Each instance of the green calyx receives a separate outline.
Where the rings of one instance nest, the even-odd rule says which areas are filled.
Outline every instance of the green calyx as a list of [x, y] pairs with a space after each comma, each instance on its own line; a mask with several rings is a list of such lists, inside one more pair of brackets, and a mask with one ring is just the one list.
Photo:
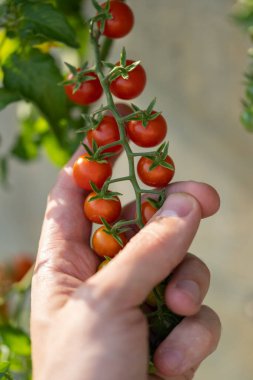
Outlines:
[[102, 153], [103, 149], [99, 148], [95, 140], [93, 138], [92, 143], [92, 148], [90, 148], [87, 144], [83, 143], [81, 143], [87, 152], [89, 156], [86, 158], [90, 161], [95, 161], [101, 163], [107, 163], [107, 159], [116, 155], [116, 153], [112, 152], [108, 152]]
[[149, 168], [149, 171], [151, 171], [157, 167], [160, 166], [162, 166], [170, 170], [174, 171], [174, 166], [170, 164], [166, 161], [168, 154], [169, 143], [168, 142], [164, 142], [158, 149], [154, 155], [145, 155], [145, 157], [150, 159], [152, 162], [152, 163]]
[[108, 0], [103, 8], [96, 0], [92, 0], [93, 5], [94, 7], [97, 11], [97, 15], [90, 20], [90, 24], [99, 23], [99, 33], [103, 33], [105, 28], [105, 24], [108, 19], [112, 19], [112, 16], [110, 12], [110, 0]]
[[90, 184], [92, 189], [96, 194], [96, 196], [90, 198], [89, 201], [90, 202], [91, 202], [97, 199], [103, 199], [107, 200], [118, 201], [118, 196], [122, 196], [122, 194], [118, 192], [109, 191], [108, 188], [111, 177], [109, 177], [107, 181], [106, 181], [101, 189], [99, 189], [91, 180]]
[[150, 197], [145, 200], [150, 203], [152, 207], [153, 207], [158, 210], [159, 209], [161, 208], [164, 203], [164, 202], [166, 198], [166, 193], [164, 188], [159, 195], [158, 199], [150, 198]]
[[77, 93], [76, 92], [81, 86], [84, 82], [93, 80], [97, 79], [94, 76], [88, 75], [95, 70], [88, 68], [88, 64], [86, 61], [84, 64], [80, 69], [78, 69], [70, 64], [66, 62], [65, 63], [65, 64], [69, 69], [73, 77], [62, 82], [63, 85], [67, 85], [70, 84], [74, 85], [73, 89], [73, 93]]
[[112, 69], [111, 70], [107, 77], [109, 82], [111, 82], [120, 77], [127, 79], [129, 78], [129, 73], [135, 69], [140, 63], [140, 61], [136, 61], [128, 65], [127, 62], [126, 54], [126, 50], [127, 49], [123, 48], [121, 53], [119, 65], [114, 66], [116, 65], [111, 66], [111, 64], [105, 63], [103, 64]]
[[133, 104], [131, 104], [132, 108], [134, 111], [134, 113], [127, 116], [126, 121], [132, 121], [130, 120], [140, 121], [144, 127], [147, 127], [149, 123], [149, 121], [155, 120], [161, 113], [162, 112], [156, 112], [154, 111], [154, 107], [156, 102], [156, 98], [154, 98], [149, 105], [146, 110], [142, 110], [137, 106]]
[[105, 219], [101, 217], [101, 220], [104, 226], [104, 227], [103, 231], [107, 234], [112, 236], [122, 248], [124, 245], [122, 238], [121, 239], [120, 234], [124, 233], [128, 231], [129, 231], [129, 227], [120, 227], [118, 224], [118, 223], [113, 226], [110, 225]]

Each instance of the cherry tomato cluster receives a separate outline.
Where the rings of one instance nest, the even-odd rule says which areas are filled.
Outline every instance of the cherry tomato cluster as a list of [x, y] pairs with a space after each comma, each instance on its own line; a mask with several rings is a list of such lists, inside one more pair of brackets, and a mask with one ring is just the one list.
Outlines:
[[[118, 113], [113, 100], [113, 96], [123, 100], [134, 99], [142, 93], [146, 84], [146, 73], [139, 61], [127, 59], [125, 50], [123, 48], [120, 61], [113, 64], [104, 62], [104, 69], [110, 69], [110, 73], [106, 75], [95, 68], [91, 69], [86, 62], [80, 69], [67, 64], [71, 72], [65, 84], [65, 91], [70, 100], [78, 105], [87, 106], [100, 99], [103, 93], [107, 91], [107, 99], [112, 100], [108, 107], [102, 107], [90, 116], [86, 116], [85, 125], [86, 139], [84, 145], [86, 152], [77, 159], [73, 167], [73, 176], [78, 186], [89, 192], [84, 203], [84, 213], [91, 222], [103, 225], [94, 234], [92, 240], [92, 247], [97, 254], [102, 257], [114, 257], [127, 242], [126, 234], [126, 228], [122, 228], [120, 218], [122, 208], [119, 194], [108, 189], [113, 175], [111, 157], [120, 153], [128, 146], [131, 152], [129, 141], [142, 148], [152, 148], [162, 143], [167, 133], [167, 123], [161, 113], [154, 110], [155, 101], [152, 101], [146, 110], [141, 110], [136, 105], [129, 106], [123, 117]], [[91, 31], [91, 35], [97, 44], [101, 35], [114, 39], [126, 36], [134, 26], [134, 14], [127, 4], [119, 0], [111, 0], [100, 5], [93, 0], [98, 13], [93, 19]], [[172, 180], [174, 173], [174, 162], [168, 154], [168, 144], [164, 143], [155, 152], [139, 154], [140, 158], [137, 164], [137, 172], [139, 180], [146, 185], [159, 189], [165, 187]], [[136, 217], [136, 223], [141, 227], [153, 216], [162, 203], [151, 199], [146, 199], [139, 208], [139, 213]], [[132, 172], [128, 179], [136, 183], [136, 174]], [[138, 187], [141, 192], [139, 183]]]
[[[146, 73], [139, 61], [128, 59], [125, 48], [122, 49], [120, 60], [114, 64], [107, 62], [101, 62], [99, 38], [103, 36], [113, 39], [124, 37], [129, 33], [134, 24], [134, 14], [127, 4], [119, 0], [109, 0], [100, 5], [97, 1], [92, 0], [98, 14], [90, 20], [90, 30], [91, 42], [94, 48], [96, 60], [95, 68], [89, 67], [86, 62], [80, 69], [67, 64], [71, 72], [65, 84], [65, 91], [71, 101], [82, 106], [90, 105], [105, 95], [107, 102], [107, 106], [102, 106], [88, 115], [84, 115], [85, 125], [83, 129], [85, 133], [85, 138], [82, 143], [86, 151], [75, 161], [73, 168], [73, 176], [76, 184], [87, 192], [83, 207], [85, 216], [93, 223], [101, 225], [93, 234], [91, 244], [93, 249], [97, 255], [104, 259], [98, 269], [104, 267], [127, 243], [128, 230], [132, 228], [134, 224], [141, 228], [150, 220], [161, 206], [164, 200], [164, 189], [172, 179], [174, 175], [175, 167], [173, 160], [168, 154], [168, 143], [163, 141], [167, 133], [167, 122], [161, 114], [155, 110], [155, 99], [144, 110], [133, 104], [126, 106], [123, 115], [114, 101], [114, 97], [123, 100], [130, 100], [139, 96], [144, 90], [146, 83]], [[136, 214], [133, 220], [121, 220], [122, 205], [120, 198], [121, 194], [111, 190], [110, 184], [125, 180], [130, 181], [135, 189], [136, 197]], [[127, 155], [129, 170], [125, 177], [113, 178], [112, 162], [114, 157], [123, 151]], [[141, 153], [132, 151], [132, 144], [142, 148], [153, 148], [159, 146], [155, 150]], [[157, 295], [151, 294], [148, 299], [154, 300], [147, 302], [152, 306], [157, 306]], [[154, 193], [155, 197], [142, 199], [144, 193]], [[142, 189], [142, 184], [152, 187], [153, 190]], [[136, 169], [135, 158], [138, 160]]]

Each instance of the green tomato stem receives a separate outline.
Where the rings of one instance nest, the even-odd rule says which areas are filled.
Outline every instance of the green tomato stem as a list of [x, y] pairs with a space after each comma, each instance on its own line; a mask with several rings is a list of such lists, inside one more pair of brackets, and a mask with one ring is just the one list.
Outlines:
[[[131, 183], [133, 187], [135, 193], [136, 201], [136, 210], [137, 214], [136, 223], [141, 229], [143, 225], [141, 214], [141, 189], [139, 185], [135, 174], [134, 157], [125, 132], [125, 126], [124, 121], [117, 109], [112, 96], [110, 89], [109, 83], [103, 72], [102, 68], [100, 51], [98, 42], [94, 35], [93, 30], [93, 21], [91, 21], [91, 42], [94, 49], [95, 59], [96, 72], [101, 83], [101, 85], [107, 98], [108, 108], [112, 113], [118, 125], [120, 135], [120, 139], [125, 150], [127, 156], [129, 169], [129, 175], [128, 179]], [[133, 223], [128, 223], [129, 225]]]
[[99, 33], [95, 33], [94, 28], [94, 20], [91, 20], [90, 25], [90, 31], [91, 43], [94, 50], [95, 62], [95, 70], [105, 94], [107, 101], [107, 106], [103, 107], [111, 112], [117, 123], [119, 129], [120, 139], [117, 141], [99, 148], [98, 151], [100, 152], [111, 147], [121, 144], [124, 148], [128, 160], [129, 174], [128, 176], [114, 179], [108, 181], [107, 186], [112, 183], [123, 181], [130, 181], [135, 192], [136, 204], [136, 220], [122, 221], [121, 226], [125, 226], [135, 224], [140, 228], [144, 226], [141, 213], [142, 194], [145, 193], [160, 194], [161, 190], [145, 190], [141, 188], [138, 182], [135, 171], [135, 157], [143, 156], [147, 155], [152, 156], [157, 154], [157, 152], [151, 152], [137, 153], [133, 152], [128, 141], [125, 128], [125, 122], [135, 116], [139, 114], [139, 111], [126, 116], [121, 116], [114, 102], [110, 89], [110, 83], [107, 76], [105, 76], [103, 72], [102, 57], [103, 52], [100, 51], [100, 46], [98, 41], [100, 36]]

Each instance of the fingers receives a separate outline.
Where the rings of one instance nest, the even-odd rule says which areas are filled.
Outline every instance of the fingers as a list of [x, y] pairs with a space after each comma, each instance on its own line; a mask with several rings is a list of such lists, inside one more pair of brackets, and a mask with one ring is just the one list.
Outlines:
[[[220, 321], [215, 312], [206, 306], [202, 306], [201, 310], [194, 316], [185, 318], [170, 334], [161, 344], [156, 351], [154, 357], [154, 364], [162, 378], [175, 379], [181, 379], [180, 375], [190, 374], [192, 372], [192, 368], [196, 368], [203, 360], [215, 350], [219, 341], [221, 329]], [[182, 377], [182, 379], [191, 379], [191, 377]]]
[[131, 240], [118, 256], [102, 271], [96, 274], [90, 281], [90, 285], [99, 284], [97, 291], [97, 295], [100, 299], [111, 300], [112, 306], [122, 308], [126, 307], [137, 306], [143, 302], [151, 289], [165, 278], [183, 259], [197, 231], [201, 217], [201, 211], [199, 203], [191, 196], [186, 194], [179, 193], [170, 195], [157, 215], [152, 222], [147, 225], [136, 235]]
[[191, 195], [197, 199], [201, 207], [202, 214], [202, 218], [210, 217], [217, 212], [220, 206], [220, 198], [216, 190], [211, 186], [207, 184], [193, 181], [187, 181], [183, 182], [175, 182], [168, 186], [167, 191], [167, 196], [174, 193], [183, 192], [187, 193]]
[[210, 272], [206, 265], [194, 255], [188, 254], [183, 261], [175, 270], [165, 292], [165, 300], [167, 305], [170, 310], [179, 315], [188, 316], [196, 314], [199, 310], [209, 287], [210, 281]]
[[[167, 188], [167, 195], [172, 195], [170, 194], [181, 192], [190, 194], [197, 199], [200, 205], [202, 214], [202, 219], [210, 216], [217, 212], [220, 206], [220, 200], [219, 196], [217, 192], [214, 188], [207, 184], [198, 182], [190, 181], [186, 181], [184, 182], [177, 182], [170, 184]], [[126, 219], [132, 219], [135, 214], [135, 202], [132, 202], [126, 206], [123, 212]]]

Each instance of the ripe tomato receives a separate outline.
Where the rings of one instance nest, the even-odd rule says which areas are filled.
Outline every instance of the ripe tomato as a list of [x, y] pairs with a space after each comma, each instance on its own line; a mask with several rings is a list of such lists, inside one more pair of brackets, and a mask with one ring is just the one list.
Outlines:
[[145, 225], [153, 216], [157, 211], [157, 208], [156, 208], [147, 201], [144, 201], [141, 206], [141, 210], [142, 220]]
[[[144, 183], [149, 186], [158, 188], [167, 186], [167, 185], [172, 179], [174, 175], [174, 171], [170, 169], [164, 167], [160, 165], [151, 170], [149, 170], [149, 169], [153, 162], [152, 160], [146, 157], [142, 157], [139, 161], [137, 166], [137, 170], [139, 177], [143, 183]], [[174, 167], [174, 163], [170, 156], [167, 156], [167, 157], [165, 161], [170, 164]]]
[[[134, 24], [134, 15], [132, 11], [128, 5], [120, 1], [115, 0], [110, 2], [110, 9], [109, 11], [112, 16], [111, 19], [106, 20], [103, 35], [113, 39], [115, 38], [119, 38], [123, 37], [128, 34], [131, 30]], [[104, 3], [100, 6], [105, 7], [106, 3]], [[100, 23], [98, 23], [98, 24], [100, 28]]]
[[102, 224], [101, 217], [105, 219], [108, 223], [112, 223], [116, 221], [120, 215], [121, 211], [121, 202], [117, 196], [113, 197], [116, 200], [110, 199], [101, 199], [89, 200], [93, 197], [97, 195], [95, 192], [91, 192], [86, 198], [84, 204], [84, 211], [87, 218], [93, 223]]
[[[114, 117], [110, 115], [105, 115], [100, 123], [97, 128], [88, 132], [87, 137], [90, 145], [92, 146], [92, 140], [95, 140], [98, 146], [98, 147], [106, 145], [116, 141], [120, 139], [120, 136], [118, 126], [116, 121]], [[118, 153], [122, 150], [122, 146], [120, 145], [116, 145], [116, 146], [106, 149], [102, 152], [113, 152]]]
[[[104, 231], [105, 227], [103, 226], [96, 230], [92, 238], [92, 246], [94, 250], [97, 254], [98, 255], [102, 257], [107, 256], [112, 258], [113, 257], [122, 249], [121, 245], [117, 242], [113, 236], [108, 234]], [[123, 242], [124, 247], [127, 243], [127, 239], [124, 233], [122, 233], [119, 235]]]
[[11, 277], [13, 282], [17, 282], [21, 280], [32, 266], [34, 263], [34, 262], [30, 256], [23, 254], [20, 255], [15, 257], [12, 262], [11, 269]]
[[[64, 86], [65, 90], [66, 93], [69, 99], [75, 103], [82, 106], [88, 105], [96, 101], [102, 96], [103, 90], [99, 80], [96, 74], [92, 72], [85, 75], [87, 75], [96, 78], [93, 80], [88, 80], [82, 83], [80, 87], [75, 93], [73, 92], [75, 85], [76, 84], [68, 84]], [[68, 77], [69, 81], [73, 76], [71, 73]]]
[[[144, 89], [146, 82], [146, 75], [145, 71], [141, 65], [139, 64], [134, 70], [130, 71], [128, 79], [125, 79], [121, 76], [112, 81], [110, 88], [112, 94], [121, 99], [125, 99], [127, 100], [132, 99], [140, 95]], [[131, 60], [127, 60], [126, 63], [128, 65], [132, 64], [135, 61]], [[120, 65], [119, 61], [116, 65]]]
[[88, 153], [86, 153], [79, 157], [74, 164], [73, 169], [73, 176], [78, 186], [86, 190], [92, 190], [90, 185], [90, 181], [94, 182], [97, 187], [101, 188], [108, 177], [112, 176], [112, 169], [111, 165], [108, 161], [104, 162], [90, 161], [88, 158], [90, 157]]
[[[127, 123], [127, 132], [130, 139], [137, 145], [143, 147], [153, 147], [157, 145], [162, 142], [166, 135], [167, 131], [167, 124], [163, 116], [159, 114], [155, 119], [148, 122], [147, 126], [143, 126], [142, 121], [132, 120]], [[153, 114], [156, 112], [154, 111], [151, 113]]]

